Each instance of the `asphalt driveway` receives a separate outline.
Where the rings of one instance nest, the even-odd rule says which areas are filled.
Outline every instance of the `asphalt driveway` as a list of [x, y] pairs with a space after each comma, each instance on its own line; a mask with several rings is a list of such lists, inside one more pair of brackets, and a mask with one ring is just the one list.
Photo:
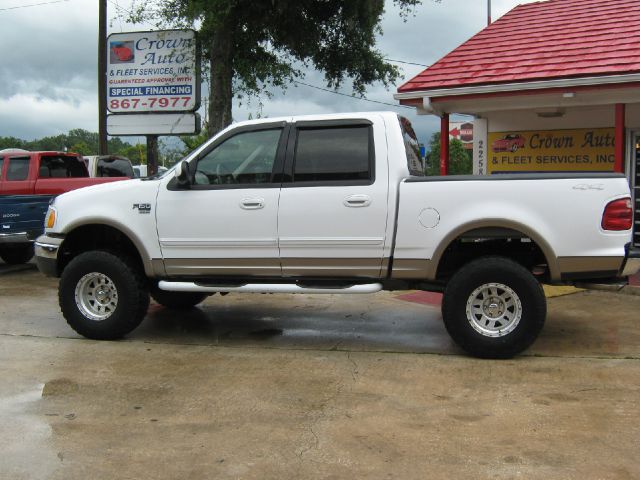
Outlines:
[[200, 308], [175, 313], [153, 304], [142, 326], [121, 342], [97, 342], [79, 338], [65, 323], [57, 308], [56, 281], [42, 277], [32, 266], [15, 269], [0, 265], [0, 468], [0, 478], [83, 478], [431, 478], [528, 478], [623, 479], [640, 477], [637, 448], [640, 443], [640, 414], [637, 401], [640, 391], [640, 297], [589, 291], [550, 299], [548, 323], [538, 341], [526, 354], [508, 362], [469, 359], [452, 344], [442, 326], [439, 309], [400, 292], [361, 296], [231, 295], [210, 297]]

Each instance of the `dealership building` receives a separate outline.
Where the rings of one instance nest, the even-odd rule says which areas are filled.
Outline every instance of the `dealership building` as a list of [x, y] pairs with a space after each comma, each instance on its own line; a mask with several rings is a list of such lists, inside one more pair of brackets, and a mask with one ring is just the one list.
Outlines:
[[395, 97], [401, 104], [416, 107], [419, 114], [440, 116], [441, 122], [441, 172], [447, 174], [449, 118], [452, 113], [473, 115], [474, 173], [479, 175], [526, 172], [592, 172], [612, 171], [625, 173], [636, 195], [635, 244], [640, 245], [640, 98], [640, 2], [636, 0], [550, 0], [518, 6], [480, 32], [399, 88]]

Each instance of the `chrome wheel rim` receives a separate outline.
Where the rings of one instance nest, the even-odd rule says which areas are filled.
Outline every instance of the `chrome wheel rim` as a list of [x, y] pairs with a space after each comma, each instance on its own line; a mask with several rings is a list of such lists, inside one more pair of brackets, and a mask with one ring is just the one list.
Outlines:
[[83, 315], [93, 321], [102, 321], [107, 319], [115, 312], [118, 302], [118, 294], [116, 286], [110, 278], [102, 273], [93, 272], [85, 275], [78, 281], [75, 290], [75, 301], [78, 308]]
[[474, 290], [469, 297], [466, 307], [467, 318], [473, 329], [482, 335], [489, 337], [499, 337], [507, 335], [515, 329], [521, 320], [522, 308], [521, 302], [514, 290], [504, 284], [496, 283], [488, 283], [482, 285]]

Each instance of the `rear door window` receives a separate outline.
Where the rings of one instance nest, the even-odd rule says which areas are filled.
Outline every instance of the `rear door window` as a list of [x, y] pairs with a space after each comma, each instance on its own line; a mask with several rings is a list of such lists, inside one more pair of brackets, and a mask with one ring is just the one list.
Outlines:
[[372, 128], [367, 125], [319, 128], [302, 128], [298, 130], [293, 171], [293, 182], [298, 183], [343, 184], [371, 184], [374, 179], [374, 161], [372, 135]]
[[11, 157], [7, 167], [6, 180], [11, 181], [22, 181], [28, 179], [30, 161], [30, 157]]
[[86, 165], [75, 156], [50, 155], [41, 157], [39, 172], [39, 178], [83, 178], [89, 176]]

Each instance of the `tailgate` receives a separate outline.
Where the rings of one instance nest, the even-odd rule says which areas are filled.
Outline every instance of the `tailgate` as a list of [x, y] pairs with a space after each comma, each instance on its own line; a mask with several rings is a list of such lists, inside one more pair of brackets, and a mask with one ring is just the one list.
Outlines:
[[44, 225], [44, 220], [51, 197], [50, 195], [25, 195], [13, 196], [0, 196], [0, 235], [16, 234], [18, 233], [27, 232], [29, 237], [33, 239], [43, 231]]

